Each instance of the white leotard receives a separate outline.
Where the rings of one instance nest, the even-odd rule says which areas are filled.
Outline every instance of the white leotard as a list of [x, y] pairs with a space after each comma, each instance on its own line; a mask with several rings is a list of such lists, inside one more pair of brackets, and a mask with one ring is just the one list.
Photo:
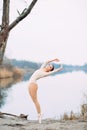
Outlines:
[[43, 68], [49, 63], [46, 62], [44, 63], [43, 63], [41, 67], [39, 68], [41, 69], [36, 70], [31, 77], [29, 81], [29, 83], [33, 83], [31, 82], [36, 83], [37, 80], [43, 77], [45, 77], [54, 73], [55, 72], [59, 71], [60, 69], [61, 68], [55, 69], [54, 70], [49, 72], [45, 72]]

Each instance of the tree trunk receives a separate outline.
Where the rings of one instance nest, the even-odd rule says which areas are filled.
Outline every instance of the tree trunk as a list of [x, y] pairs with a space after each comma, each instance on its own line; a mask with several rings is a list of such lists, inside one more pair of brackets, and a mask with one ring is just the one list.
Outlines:
[[0, 33], [0, 65], [2, 63], [5, 50], [8, 37], [9, 33], [8, 29], [9, 23], [9, 12], [10, 0], [3, 0], [3, 10], [2, 19], [2, 23]]
[[3, 59], [6, 46], [9, 33], [8, 30], [4, 29], [6, 30], [3, 30], [3, 32], [0, 32], [0, 65], [2, 63]]

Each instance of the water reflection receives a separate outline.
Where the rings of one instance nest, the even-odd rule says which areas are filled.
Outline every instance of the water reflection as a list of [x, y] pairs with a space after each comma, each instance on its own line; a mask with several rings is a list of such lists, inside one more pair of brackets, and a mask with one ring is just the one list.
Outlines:
[[16, 78], [10, 77], [12, 78], [6, 78], [0, 79], [0, 88], [6, 88], [10, 87], [14, 84], [18, 82], [22, 81], [22, 76]]
[[8, 97], [8, 94], [9, 88], [2, 88], [4, 89], [0, 88], [0, 108], [4, 105], [5, 105], [7, 97]]
[[5, 103], [9, 92], [10, 88], [13, 84], [17, 84], [16, 83], [21, 81], [22, 80], [22, 76], [15, 78], [11, 77], [13, 78], [10, 78], [0, 79], [0, 107], [2, 107]]
[[7, 88], [11, 86], [14, 82], [13, 78], [6, 78], [4, 79], [0, 79], [0, 88]]
[[[40, 80], [38, 80], [39, 89], [38, 90], [38, 97], [41, 104], [42, 111], [44, 114], [44, 118], [59, 116], [65, 112], [70, 112], [71, 110], [75, 112], [77, 112], [80, 110], [80, 106], [83, 101], [83, 93], [87, 92], [87, 76], [85, 73], [81, 72], [72, 72], [74, 73], [69, 73], [60, 75], [50, 76]], [[28, 81], [23, 81], [14, 85], [13, 85], [7, 93], [8, 95], [6, 99], [5, 98], [6, 102], [0, 110], [0, 111], [7, 112], [19, 115], [19, 114], [23, 113], [25, 114], [29, 114], [30, 117], [28, 118], [35, 119], [36, 115], [36, 110], [34, 105], [28, 93]]]

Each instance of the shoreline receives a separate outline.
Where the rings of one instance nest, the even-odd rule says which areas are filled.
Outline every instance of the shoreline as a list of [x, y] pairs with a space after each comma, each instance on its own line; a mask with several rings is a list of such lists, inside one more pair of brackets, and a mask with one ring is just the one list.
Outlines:
[[8, 130], [6, 129], [13, 130], [87, 130], [87, 119], [84, 119], [80, 118], [82, 119], [70, 120], [57, 120], [49, 118], [47, 119], [43, 119], [41, 124], [39, 124], [37, 120], [26, 120], [28, 119], [24, 116], [26, 115], [22, 115], [18, 117], [19, 116], [16, 116], [12, 115], [14, 116], [4, 114], [0, 114], [0, 129], [3, 130]]
[[66, 120], [68, 121], [63, 120], [59, 121], [60, 120], [48, 119], [42, 120], [42, 123], [40, 124], [39, 125], [38, 121], [34, 120], [36, 121], [32, 120], [27, 120], [22, 118], [14, 117], [3, 116], [1, 117], [0, 115], [0, 129], [3, 130], [8, 130], [6, 129], [13, 130], [87, 130], [87, 120], [81, 120], [83, 119], [75, 120]]

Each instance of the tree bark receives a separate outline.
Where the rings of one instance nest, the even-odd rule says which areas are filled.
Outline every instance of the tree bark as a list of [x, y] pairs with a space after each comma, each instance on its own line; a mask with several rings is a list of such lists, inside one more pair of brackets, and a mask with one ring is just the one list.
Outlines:
[[2, 21], [2, 25], [0, 25], [0, 29], [1, 27], [0, 32], [0, 65], [2, 63], [5, 51], [7, 43], [7, 42], [9, 35], [10, 31], [21, 21], [27, 16], [28, 16], [33, 8], [37, 1], [38, 0], [32, 0], [32, 1], [28, 8], [25, 8], [19, 16], [20, 17], [17, 17], [9, 26], [9, 12], [10, 4], [10, 0], [3, 0], [3, 8]]
[[7, 41], [9, 34], [8, 30], [6, 29], [4, 30], [2, 30], [4, 31], [0, 33], [0, 65], [2, 63], [4, 55], [7, 42]]
[[3, 0], [3, 8], [2, 21], [1, 29], [0, 34], [0, 65], [2, 63], [5, 50], [6, 46], [9, 33], [8, 29], [9, 21], [9, 12], [10, 0]]

